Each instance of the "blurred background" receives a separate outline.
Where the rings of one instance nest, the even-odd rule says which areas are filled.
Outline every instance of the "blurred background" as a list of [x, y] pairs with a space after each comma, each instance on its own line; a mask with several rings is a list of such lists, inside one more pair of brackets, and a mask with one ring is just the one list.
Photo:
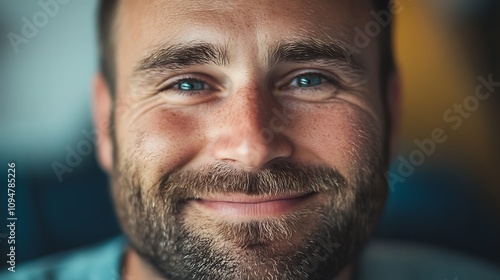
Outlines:
[[[390, 197], [376, 237], [428, 245], [464, 253], [500, 266], [500, 86], [491, 88], [492, 94], [484, 86], [480, 92], [486, 97], [483, 101], [473, 97], [482, 80], [500, 81], [500, 0], [400, 0], [394, 25], [396, 56], [403, 79], [403, 103], [399, 143], [390, 172]], [[46, 11], [37, 1], [0, 0], [0, 150], [2, 169], [2, 181], [0, 221], [6, 221], [7, 209], [7, 162], [16, 162], [16, 257], [18, 264], [46, 255], [82, 247], [120, 234], [110, 200], [106, 177], [96, 164], [90, 103], [90, 81], [97, 67], [96, 27], [96, 0], [70, 0]], [[432, 138], [436, 128], [444, 132], [446, 140], [426, 150], [418, 144]], [[7, 227], [1, 226], [0, 231], [0, 266], [5, 266]], [[46, 3], [55, 1], [41, 0]]]

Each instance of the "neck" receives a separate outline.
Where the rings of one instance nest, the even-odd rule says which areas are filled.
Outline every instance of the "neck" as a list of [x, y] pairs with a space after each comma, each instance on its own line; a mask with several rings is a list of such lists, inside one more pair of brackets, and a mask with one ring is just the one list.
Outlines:
[[[150, 265], [143, 261], [135, 251], [129, 248], [124, 255], [124, 259], [122, 273], [122, 279], [141, 279], [164, 280], [169, 280], [159, 276]], [[352, 271], [353, 267], [354, 266], [350, 265], [343, 269], [336, 278], [331, 280], [352, 280]]]

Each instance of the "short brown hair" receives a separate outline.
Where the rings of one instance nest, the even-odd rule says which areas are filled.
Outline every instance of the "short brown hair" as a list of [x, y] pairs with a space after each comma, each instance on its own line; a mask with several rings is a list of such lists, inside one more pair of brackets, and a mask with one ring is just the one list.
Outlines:
[[100, 70], [112, 92], [114, 92], [115, 83], [114, 56], [114, 49], [112, 36], [114, 27], [114, 21], [117, 10], [118, 0], [101, 0], [100, 3], [98, 17], [98, 27], [99, 53], [99, 62]]

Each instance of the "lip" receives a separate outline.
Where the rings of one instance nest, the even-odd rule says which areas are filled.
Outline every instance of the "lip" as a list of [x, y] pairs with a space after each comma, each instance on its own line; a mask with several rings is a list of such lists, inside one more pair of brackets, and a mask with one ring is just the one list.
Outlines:
[[284, 195], [268, 196], [252, 196], [241, 194], [236, 194], [224, 195], [208, 198], [204, 198], [193, 200], [193, 202], [200, 210], [207, 211], [218, 216], [229, 218], [250, 218], [252, 219], [277, 217], [286, 213], [296, 210], [313, 197], [315, 193], [303, 193], [299, 194]]

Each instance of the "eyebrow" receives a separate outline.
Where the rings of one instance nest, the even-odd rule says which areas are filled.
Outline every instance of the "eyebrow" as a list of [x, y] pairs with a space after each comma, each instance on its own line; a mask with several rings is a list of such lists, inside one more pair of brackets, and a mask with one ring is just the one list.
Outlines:
[[149, 55], [140, 61], [135, 68], [135, 73], [150, 72], [156, 70], [174, 70], [196, 65], [202, 65], [212, 63], [221, 66], [227, 66], [229, 63], [229, 58], [227, 54], [226, 47], [216, 45], [208, 43], [180, 43], [173, 45], [162, 47], [154, 51]]
[[351, 51], [350, 52], [348, 47], [340, 42], [332, 41], [325, 41], [312, 38], [307, 39], [301, 39], [293, 41], [287, 41], [279, 43], [268, 51], [268, 62], [270, 65], [289, 62], [304, 63], [315, 61], [322, 61], [328, 64], [334, 64], [343, 63], [336, 66], [346, 66], [353, 70], [364, 71], [365, 67], [358, 53]]
[[[363, 72], [365, 68], [357, 52], [350, 52], [346, 46], [338, 42], [321, 40], [313, 38], [308, 39], [291, 40], [278, 43], [268, 49], [266, 60], [269, 68], [275, 64], [289, 62], [301, 63], [314, 62], [321, 62], [335, 66]], [[228, 53], [227, 46], [217, 45], [209, 43], [202, 43], [187, 42], [161, 47], [152, 52], [146, 57], [139, 61], [133, 72], [138, 76], [144, 73], [149, 73], [159, 71], [172, 71], [196, 65], [204, 65], [212, 63], [219, 66], [228, 66], [230, 62]]]

